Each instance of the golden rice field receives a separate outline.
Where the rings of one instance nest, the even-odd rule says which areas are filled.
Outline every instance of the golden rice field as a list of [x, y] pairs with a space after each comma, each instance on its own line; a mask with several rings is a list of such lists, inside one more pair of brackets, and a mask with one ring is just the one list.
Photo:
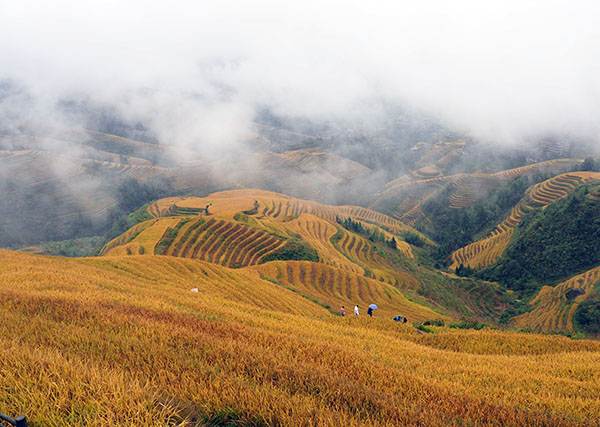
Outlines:
[[484, 239], [477, 241], [455, 251], [451, 255], [452, 264], [449, 268], [454, 270], [461, 265], [468, 266], [472, 268], [483, 268], [494, 264], [502, 255], [508, 246], [510, 242], [513, 232], [513, 228], [509, 228], [496, 233]]
[[[412, 274], [398, 269], [391, 261], [382, 257], [375, 245], [365, 238], [344, 229], [336, 223], [336, 218], [352, 217], [367, 229], [377, 228], [387, 239], [396, 238], [398, 255], [408, 259], [415, 259], [410, 246], [398, 237], [402, 231], [413, 229], [396, 220], [365, 208], [350, 206], [334, 207], [260, 190], [239, 190], [216, 193], [204, 198], [172, 198], [159, 200], [148, 206], [147, 211], [157, 219], [144, 222], [106, 245], [100, 255], [122, 255], [155, 254], [201, 259], [229, 267], [242, 267], [261, 263], [263, 259], [285, 245], [285, 240], [295, 235], [299, 236], [319, 253], [319, 261], [323, 264], [353, 272], [409, 290], [417, 290], [419, 286]], [[244, 211], [252, 211], [243, 222], [236, 215]], [[205, 207], [209, 205], [209, 215], [206, 215]], [[339, 234], [337, 240], [332, 239]]]
[[292, 232], [300, 234], [306, 242], [318, 251], [319, 255], [319, 261], [326, 265], [364, 275], [364, 269], [350, 260], [335, 248], [331, 241], [332, 237], [338, 233], [338, 227], [327, 221], [310, 214], [302, 214], [296, 219], [286, 223], [286, 227]]
[[266, 256], [285, 245], [283, 240], [260, 229], [252, 228], [238, 222], [217, 217], [206, 217], [196, 216], [183, 218], [179, 217], [165, 217], [146, 221], [135, 226], [122, 235], [107, 244], [101, 251], [100, 255], [133, 255], [152, 254], [167, 255], [204, 260], [228, 267], [240, 267], [257, 264]]
[[356, 219], [373, 222], [386, 226], [393, 232], [410, 231], [420, 235], [427, 241], [426, 237], [411, 227], [386, 215], [366, 208], [355, 206], [331, 206], [312, 201], [295, 198], [283, 194], [257, 189], [246, 189], [217, 192], [203, 198], [192, 197], [163, 199], [155, 203], [157, 207], [151, 205], [148, 209], [149, 213], [156, 215], [164, 215], [170, 213], [169, 209], [199, 210], [212, 203], [209, 209], [212, 214], [227, 214], [233, 212], [239, 212], [253, 209], [255, 200], [259, 205], [258, 218], [265, 217], [280, 222], [285, 222], [298, 217], [303, 214], [310, 214], [329, 221], [335, 222], [336, 218], [349, 216]]
[[419, 286], [417, 280], [410, 274], [400, 271], [391, 263], [380, 255], [375, 245], [371, 244], [368, 240], [358, 235], [340, 227], [341, 237], [336, 245], [336, 249], [354, 263], [362, 267], [366, 274], [371, 278], [389, 283], [403, 289], [417, 290]]
[[448, 316], [441, 315], [426, 307], [409, 301], [398, 289], [388, 284], [351, 272], [330, 267], [317, 263], [306, 261], [274, 261], [252, 268], [260, 273], [261, 277], [267, 278], [295, 291], [312, 298], [330, 307], [332, 311], [339, 312], [340, 307], [344, 305], [349, 315], [354, 305], [358, 304], [366, 314], [369, 304], [375, 303], [381, 308], [375, 313], [378, 317], [383, 315], [389, 318], [399, 314], [407, 317], [413, 321], [418, 321], [435, 318], [448, 319]]
[[[588, 294], [600, 280], [600, 266], [570, 278], [553, 287], [549, 286], [544, 286], [529, 304], [534, 307], [532, 311], [523, 314], [514, 318], [512, 322], [516, 328], [530, 328], [537, 332], [543, 332], [564, 331], [575, 332], [573, 324], [573, 316], [579, 304], [585, 300]], [[570, 300], [566, 296], [567, 291], [574, 288], [582, 288], [587, 294], [580, 295]]]
[[[337, 208], [344, 219], [349, 216], [368, 230], [375, 229], [388, 240], [395, 237], [398, 249], [392, 249], [382, 242], [375, 242], [365, 236], [348, 231], [339, 224], [313, 214], [301, 213], [298, 217], [290, 216], [283, 217], [278, 207], [303, 207], [304, 201], [290, 198], [280, 205], [272, 197], [274, 193], [244, 190], [219, 193], [201, 200], [193, 198], [175, 198], [159, 201], [147, 207], [149, 212], [162, 212], [166, 215], [139, 224], [107, 244], [99, 254], [104, 256], [163, 255], [201, 260], [232, 268], [260, 265], [270, 259], [294, 259], [287, 250], [297, 242], [303, 242], [316, 251], [319, 265], [339, 270], [339, 274], [355, 274], [366, 279], [391, 286], [422, 304], [428, 304], [447, 313], [473, 316], [490, 321], [497, 319], [505, 303], [498, 289], [487, 284], [458, 279], [448, 279], [436, 272], [420, 266], [409, 245], [392, 231], [400, 232], [402, 223], [363, 208], [346, 206]], [[315, 205], [322, 210], [313, 209], [323, 216], [331, 206]], [[209, 216], [204, 210], [209, 205]]]
[[[283, 270], [284, 262], [275, 264], [289, 287], [298, 286], [296, 291], [260, 278], [257, 267], [233, 270], [196, 260], [162, 256], [141, 256], [70, 259], [31, 255], [2, 250], [0, 254], [0, 371], [2, 378], [0, 406], [5, 414], [26, 414], [32, 426], [169, 425], [419, 425], [436, 426], [459, 425], [595, 425], [600, 417], [600, 343], [563, 337], [493, 331], [468, 331], [437, 328], [434, 334], [421, 334], [409, 324], [398, 324], [385, 316], [338, 317], [299, 292], [312, 286], [306, 262], [303, 282], [300, 269]], [[352, 275], [350, 292], [370, 292], [385, 309], [396, 297], [389, 298], [372, 281], [355, 282]], [[314, 291], [316, 296], [332, 293], [344, 299], [344, 288], [333, 287]], [[398, 306], [409, 310], [405, 300], [397, 299]]]
[[128, 230], [124, 233], [107, 243], [100, 251], [100, 255], [106, 255], [110, 254], [113, 249], [120, 246], [124, 246], [131, 242], [135, 237], [148, 227], [156, 223], [156, 220], [148, 220], [135, 225]]
[[475, 268], [484, 268], [497, 262], [508, 246], [513, 233], [513, 229], [520, 223], [525, 214], [536, 208], [544, 208], [552, 203], [565, 197], [583, 183], [600, 178], [600, 172], [570, 172], [559, 175], [530, 187], [521, 201], [513, 208], [508, 216], [485, 238], [470, 244], [453, 252], [451, 256], [452, 264], [450, 268], [455, 269], [461, 264]]

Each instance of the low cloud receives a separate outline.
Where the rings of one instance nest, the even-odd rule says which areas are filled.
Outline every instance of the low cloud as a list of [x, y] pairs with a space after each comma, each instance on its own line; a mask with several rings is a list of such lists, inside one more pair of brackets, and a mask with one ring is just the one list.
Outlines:
[[65, 116], [54, 109], [60, 99], [85, 99], [114, 108], [126, 119], [146, 123], [161, 142], [213, 154], [234, 147], [248, 132], [257, 112], [266, 108], [276, 114], [322, 120], [370, 121], [381, 113], [380, 104], [397, 105], [431, 114], [448, 126], [484, 140], [513, 145], [538, 135], [567, 134], [597, 142], [600, 129], [600, 57], [595, 53], [600, 43], [600, 28], [596, 22], [600, 6], [594, 1], [508, 1], [495, 4], [462, 0], [450, 2], [322, 1], [285, 2], [267, 1], [178, 2], [158, 5], [146, 2], [8, 1], [0, 4], [0, 78], [22, 86], [27, 96], [4, 98], [0, 114], [65, 122]]

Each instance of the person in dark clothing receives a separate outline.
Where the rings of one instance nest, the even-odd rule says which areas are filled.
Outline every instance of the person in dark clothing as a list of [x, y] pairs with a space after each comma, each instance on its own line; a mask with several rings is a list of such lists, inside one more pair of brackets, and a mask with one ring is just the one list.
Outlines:
[[367, 313], [368, 315], [372, 317], [373, 309], [370, 307], [369, 306]]
[[345, 314], [345, 308], [343, 305], [341, 308], [341, 316], [345, 316], [346, 312]]

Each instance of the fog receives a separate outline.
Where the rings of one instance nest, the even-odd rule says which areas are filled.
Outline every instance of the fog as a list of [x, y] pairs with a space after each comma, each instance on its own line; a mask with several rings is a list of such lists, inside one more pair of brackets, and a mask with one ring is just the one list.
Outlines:
[[252, 1], [186, 2], [108, 1], [5, 1], [0, 4], [0, 80], [9, 81], [27, 90], [26, 104], [22, 97], [8, 96], [2, 102], [1, 114], [27, 118], [64, 120], [54, 108], [59, 99], [84, 99], [115, 107], [125, 119], [146, 122], [162, 143], [211, 152], [229, 148], [241, 141], [258, 112], [266, 108], [276, 114], [323, 120], [367, 121], [378, 117], [383, 103], [425, 112], [451, 128], [499, 144], [518, 144], [532, 136], [556, 133], [572, 135], [597, 142], [600, 124], [600, 51], [599, 3], [592, 1], [507, 1], [503, 2], [453, 1], [390, 2], [386, 1]]

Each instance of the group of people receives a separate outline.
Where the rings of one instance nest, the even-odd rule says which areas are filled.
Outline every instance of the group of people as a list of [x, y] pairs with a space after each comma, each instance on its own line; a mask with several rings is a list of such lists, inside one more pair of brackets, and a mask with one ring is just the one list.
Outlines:
[[[359, 306], [357, 305], [355, 305], [354, 310], [354, 314], [355, 316], [359, 316]], [[345, 306], [341, 306], [341, 311], [340, 309], [341, 316], [345, 316], [346, 315]], [[368, 310], [368, 313], [371, 317], [372, 315], [372, 310], [370, 307]]]
[[[407, 318], [403, 316], [398, 315], [398, 316], [393, 317], [393, 320], [403, 323], [407, 323]], [[359, 306], [355, 304], [354, 309], [354, 314], [355, 316], [359, 316]], [[340, 312], [341, 316], [346, 316], [345, 306], [341, 306]], [[372, 317], [373, 315], [373, 308], [369, 307], [367, 311], [367, 314]]]

